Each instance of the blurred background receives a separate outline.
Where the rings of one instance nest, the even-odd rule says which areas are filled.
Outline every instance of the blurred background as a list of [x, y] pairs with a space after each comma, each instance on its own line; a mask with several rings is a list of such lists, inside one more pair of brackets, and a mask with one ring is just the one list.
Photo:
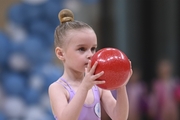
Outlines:
[[[64, 8], [69, 8], [74, 12], [76, 20], [84, 21], [90, 25], [94, 29], [97, 34], [99, 45], [99, 49], [105, 47], [115, 47], [120, 49], [128, 56], [131, 61], [134, 72], [127, 86], [130, 104], [130, 111], [128, 120], [180, 120], [180, 78], [180, 51], [180, 0], [12, 0], [4, 1], [0, 0], [0, 5], [0, 65], [0, 120], [54, 120], [50, 107], [48, 95], [48, 86], [55, 81], [61, 76], [63, 69], [61, 64], [57, 59], [54, 53], [54, 31], [59, 22], [57, 15], [60, 10]], [[110, 120], [108, 116], [104, 114], [101, 120]]]

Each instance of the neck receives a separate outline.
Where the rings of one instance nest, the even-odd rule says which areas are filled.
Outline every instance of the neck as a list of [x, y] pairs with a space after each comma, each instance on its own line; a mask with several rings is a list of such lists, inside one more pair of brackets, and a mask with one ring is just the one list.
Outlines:
[[66, 70], [65, 68], [64, 73], [62, 77], [68, 81], [76, 81], [79, 82], [77, 81], [81, 82], [83, 80], [84, 76], [84, 72], [80, 72], [71, 70]]

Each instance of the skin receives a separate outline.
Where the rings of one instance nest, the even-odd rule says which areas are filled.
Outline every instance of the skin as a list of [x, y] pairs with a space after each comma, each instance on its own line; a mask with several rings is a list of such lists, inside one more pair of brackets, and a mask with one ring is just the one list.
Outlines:
[[[56, 47], [55, 52], [58, 58], [63, 62], [64, 68], [64, 72], [62, 76], [70, 85], [75, 92], [76, 93], [72, 100], [68, 104], [69, 97], [69, 93], [61, 84], [57, 84], [57, 82], [52, 83], [49, 87], [49, 93], [50, 101], [53, 113], [57, 118], [59, 120], [77, 120], [80, 114], [83, 104], [92, 104], [94, 99], [93, 93], [91, 88], [97, 84], [104, 84], [106, 81], [98, 81], [99, 77], [105, 73], [103, 71], [94, 75], [94, 72], [98, 63], [96, 62], [91, 68], [91, 58], [96, 51], [97, 45], [97, 39], [96, 35], [93, 30], [89, 29], [81, 29], [79, 30], [72, 30], [68, 31], [66, 38], [66, 42], [64, 43], [63, 47]], [[100, 97], [102, 106], [110, 117], [114, 120], [126, 120], [128, 116], [129, 106], [127, 94], [126, 89], [126, 84], [117, 89], [117, 102], [114, 98], [109, 90], [104, 90], [99, 87], [100, 93]], [[129, 75], [128, 81], [132, 73], [132, 70]]]

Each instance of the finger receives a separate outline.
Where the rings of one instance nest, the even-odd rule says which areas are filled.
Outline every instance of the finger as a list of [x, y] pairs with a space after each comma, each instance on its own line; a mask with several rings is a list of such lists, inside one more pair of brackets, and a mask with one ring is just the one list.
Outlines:
[[125, 84], [122, 85], [127, 85], [127, 83], [128, 83], [133, 72], [132, 73], [132, 68], [129, 74], [128, 78], [125, 83]]
[[130, 77], [133, 73], [133, 70], [131, 68], [130, 75]]
[[87, 72], [88, 72], [86, 67], [85, 70], [85, 76]]
[[[131, 69], [128, 75], [128, 78], [126, 79], [130, 79], [130, 78], [132, 75], [132, 69]], [[127, 80], [127, 81], [128, 81], [129, 80]]]
[[91, 73], [94, 74], [94, 72], [98, 64], [97, 60], [93, 65], [91, 69], [90, 70]]
[[91, 60], [89, 60], [88, 63], [87, 68], [87, 72], [89, 72], [91, 68]]
[[132, 63], [130, 59], [129, 60], [131, 69], [132, 67]]
[[103, 80], [97, 80], [93, 83], [96, 84], [104, 84], [106, 82]]
[[97, 79], [100, 77], [104, 74], [104, 71], [100, 71], [102, 72], [96, 74], [93, 76], [95, 81]]

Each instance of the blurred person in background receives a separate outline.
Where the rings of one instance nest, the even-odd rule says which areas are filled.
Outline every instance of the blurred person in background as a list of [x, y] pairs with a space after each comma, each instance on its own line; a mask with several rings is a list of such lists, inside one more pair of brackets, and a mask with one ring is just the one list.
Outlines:
[[174, 94], [176, 86], [177, 86], [177, 80], [179, 79], [175, 78], [175, 77], [173, 73], [173, 66], [172, 62], [168, 59], [161, 59], [158, 63], [156, 67], [157, 67], [156, 70], [157, 75], [152, 84], [152, 92], [150, 96], [150, 106], [149, 113], [150, 117], [154, 120], [179, 120], [178, 114], [179, 114], [178, 108], [178, 104], [175, 98], [175, 94]]
[[129, 83], [127, 85], [127, 89], [129, 100], [130, 109], [129, 110], [129, 115], [128, 120], [141, 120], [146, 119], [143, 117], [146, 117], [147, 113], [147, 89], [146, 84], [142, 82], [141, 74], [141, 70], [138, 68], [134, 68], [133, 70], [133, 74], [131, 78], [130, 79]]

